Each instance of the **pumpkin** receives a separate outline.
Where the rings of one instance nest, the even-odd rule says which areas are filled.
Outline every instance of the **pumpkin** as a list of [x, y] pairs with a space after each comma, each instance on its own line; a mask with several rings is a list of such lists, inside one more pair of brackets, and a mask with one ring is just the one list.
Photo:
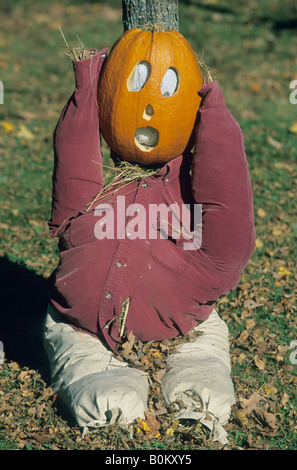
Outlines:
[[100, 130], [108, 146], [124, 160], [130, 162], [135, 162], [145, 165], [162, 165], [183, 153], [191, 136], [200, 102], [198, 91], [204, 81], [197, 57], [187, 40], [178, 31], [153, 31], [134, 28], [125, 32], [115, 43], [101, 71], [98, 90], [98, 102]]

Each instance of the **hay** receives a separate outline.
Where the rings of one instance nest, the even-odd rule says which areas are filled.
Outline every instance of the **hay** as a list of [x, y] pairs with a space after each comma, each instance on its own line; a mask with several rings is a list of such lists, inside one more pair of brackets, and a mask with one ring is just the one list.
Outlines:
[[215, 76], [213, 72], [206, 64], [203, 58], [204, 57], [197, 56], [198, 60], [200, 66], [206, 73], [207, 82], [211, 82], [215, 80]]
[[143, 167], [136, 163], [132, 163], [125, 161], [120, 161], [120, 163], [116, 162], [116, 167], [109, 167], [100, 163], [94, 162], [107, 168], [112, 169], [115, 173], [114, 178], [107, 184], [101, 190], [89, 204], [85, 207], [84, 211], [86, 212], [92, 209], [93, 205], [104, 198], [105, 200], [107, 196], [113, 196], [119, 190], [136, 181], [141, 181], [159, 172], [159, 168]]
[[75, 47], [70, 47], [61, 28], [59, 28], [62, 36], [65, 43], [66, 48], [65, 52], [67, 56], [68, 56], [74, 61], [79, 61], [84, 60], [96, 54], [98, 52], [94, 49], [87, 49], [83, 43], [77, 35], [76, 36], [78, 40], [78, 45]]

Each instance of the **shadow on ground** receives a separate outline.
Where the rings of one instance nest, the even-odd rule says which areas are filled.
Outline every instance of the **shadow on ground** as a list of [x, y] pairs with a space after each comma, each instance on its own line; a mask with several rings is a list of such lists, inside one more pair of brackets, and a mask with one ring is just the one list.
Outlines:
[[49, 372], [48, 361], [43, 346], [42, 335], [42, 331], [48, 299], [48, 287], [46, 279], [38, 275], [33, 271], [22, 265], [12, 262], [6, 257], [1, 257], [0, 262], [1, 309], [0, 320], [0, 339], [3, 343], [6, 361], [16, 361], [21, 367], [25, 366], [39, 371], [45, 381], [49, 379]]

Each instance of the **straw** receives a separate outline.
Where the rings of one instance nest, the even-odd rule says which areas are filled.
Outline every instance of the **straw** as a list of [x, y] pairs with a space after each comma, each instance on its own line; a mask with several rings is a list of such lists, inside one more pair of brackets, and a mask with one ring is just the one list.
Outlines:
[[75, 47], [70, 47], [61, 28], [59, 28], [62, 36], [65, 43], [66, 48], [65, 53], [72, 59], [70, 60], [77, 61], [84, 60], [96, 54], [97, 52], [96, 50], [92, 49], [87, 49], [83, 43], [77, 35], [76, 36], [78, 40], [78, 45]]
[[104, 196], [104, 198], [108, 195], [113, 196], [119, 190], [136, 181], [140, 181], [145, 179], [155, 174], [159, 171], [159, 168], [142, 167], [142, 166], [136, 163], [132, 163], [125, 161], [121, 161], [119, 165], [113, 168], [102, 164], [98, 162], [94, 162], [96, 163], [110, 169], [114, 170], [116, 174], [115, 175], [112, 181], [105, 185], [99, 193], [95, 197], [86, 207], [84, 210], [86, 212], [90, 210], [94, 204], [101, 200]]

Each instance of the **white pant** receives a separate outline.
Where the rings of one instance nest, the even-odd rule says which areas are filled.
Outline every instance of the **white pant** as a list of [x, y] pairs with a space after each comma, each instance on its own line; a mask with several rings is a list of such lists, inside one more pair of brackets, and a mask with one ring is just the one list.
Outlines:
[[[44, 330], [44, 344], [50, 363], [53, 391], [57, 393], [62, 403], [84, 432], [95, 427], [117, 422], [122, 425], [127, 425], [137, 418], [143, 418], [147, 409], [148, 381], [145, 373], [131, 367], [114, 357], [112, 352], [106, 349], [97, 337], [76, 330], [66, 323], [56, 310], [49, 304]], [[214, 310], [208, 319], [195, 328], [204, 333], [193, 342], [183, 344], [178, 348], [178, 352], [171, 355], [168, 361], [168, 370], [163, 377], [162, 389], [166, 403], [171, 403], [181, 398], [187, 409], [176, 418], [198, 419], [212, 430], [216, 439], [226, 443], [226, 434], [222, 427], [228, 421], [232, 405], [235, 401], [233, 386], [230, 376], [230, 362], [227, 326]]]

